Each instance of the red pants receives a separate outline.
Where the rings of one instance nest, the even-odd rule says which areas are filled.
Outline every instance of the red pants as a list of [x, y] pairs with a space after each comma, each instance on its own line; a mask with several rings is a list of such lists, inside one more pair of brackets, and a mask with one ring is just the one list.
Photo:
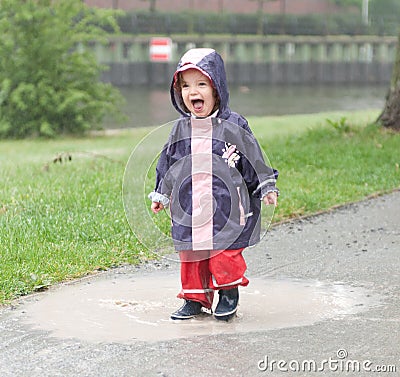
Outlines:
[[242, 254], [243, 248], [235, 250], [209, 251], [184, 251], [180, 252], [181, 268], [181, 277], [182, 289], [178, 296], [180, 298], [201, 302], [204, 307], [211, 308], [215, 290], [235, 288], [240, 285], [247, 286], [249, 282], [244, 275], [246, 268], [246, 264]]

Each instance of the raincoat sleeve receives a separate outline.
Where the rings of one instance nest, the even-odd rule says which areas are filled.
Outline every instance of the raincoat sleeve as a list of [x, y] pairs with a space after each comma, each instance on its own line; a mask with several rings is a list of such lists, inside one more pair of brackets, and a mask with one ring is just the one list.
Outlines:
[[169, 147], [168, 149], [168, 142], [164, 147], [160, 155], [156, 168], [156, 180], [155, 189], [148, 196], [153, 202], [157, 202], [161, 203], [165, 206], [168, 206], [172, 189], [165, 178], [166, 177], [170, 167], [170, 159], [168, 153]]
[[251, 131], [246, 122], [244, 126], [247, 132], [245, 134], [245, 149], [241, 164], [241, 172], [250, 194], [261, 199], [269, 193], [272, 192], [276, 192], [279, 196], [279, 190], [276, 186], [277, 179], [279, 174], [278, 171], [267, 165], [264, 158], [263, 153], [258, 142]]

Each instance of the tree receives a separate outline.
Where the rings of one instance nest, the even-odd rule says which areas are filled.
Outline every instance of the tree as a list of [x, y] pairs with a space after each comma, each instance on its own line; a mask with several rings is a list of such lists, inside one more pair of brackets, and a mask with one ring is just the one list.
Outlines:
[[390, 87], [386, 98], [386, 102], [384, 108], [382, 112], [378, 118], [378, 122], [385, 127], [391, 128], [400, 131], [400, 34], [399, 32], [396, 57], [394, 65]]
[[369, 17], [372, 25], [377, 33], [382, 34], [386, 34], [393, 35], [393, 32], [396, 33], [397, 28], [400, 17], [400, 2], [397, 0], [369, 0]]
[[342, 7], [346, 7], [353, 6], [361, 8], [363, 0], [330, 0], [330, 2]]
[[[257, 33], [258, 35], [262, 35], [264, 32], [264, 3], [270, 1], [277, 1], [275, 0], [254, 0], [252, 1], [257, 1], [258, 6], [257, 7]], [[280, 1], [285, 3], [286, 0], [278, 0]]]
[[119, 92], [109, 84], [102, 83], [99, 78], [103, 67], [97, 61], [93, 53], [86, 47], [92, 40], [106, 40], [106, 29], [117, 30], [114, 11], [88, 8], [81, 0], [0, 0], [0, 137], [54, 136], [63, 133], [82, 133], [97, 126], [106, 114], [117, 113], [117, 103], [120, 99]]
[[156, 1], [158, 0], [143, 0], [141, 1], [145, 1], [149, 2], [149, 12], [151, 13], [155, 13], [156, 11]]
[[376, 19], [389, 19], [394, 18], [396, 21], [400, 15], [400, 4], [398, 0], [369, 0], [369, 10], [371, 15]]

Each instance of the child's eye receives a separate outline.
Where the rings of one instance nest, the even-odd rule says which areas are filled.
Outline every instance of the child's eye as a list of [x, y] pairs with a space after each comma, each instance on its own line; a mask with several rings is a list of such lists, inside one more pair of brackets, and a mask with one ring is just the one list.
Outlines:
[[202, 87], [207, 86], [207, 83], [205, 82], [201, 82], [200, 81], [199, 86], [204, 86]]
[[188, 84], [184, 83], [181, 85], [181, 88], [188, 88]]

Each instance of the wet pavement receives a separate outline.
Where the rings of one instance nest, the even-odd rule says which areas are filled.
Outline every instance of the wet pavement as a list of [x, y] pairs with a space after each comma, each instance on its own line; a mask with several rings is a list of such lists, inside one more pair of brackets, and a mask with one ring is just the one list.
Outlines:
[[[152, 342], [183, 338], [222, 334], [231, 334], [308, 325], [327, 319], [364, 310], [370, 305], [378, 303], [378, 297], [372, 298], [368, 290], [337, 284], [329, 284], [311, 280], [267, 279], [253, 278], [251, 286], [241, 289], [240, 308], [236, 320], [226, 323], [217, 321], [208, 313], [189, 321], [174, 321], [168, 318], [183, 302], [175, 298], [179, 288], [177, 271], [169, 272], [160, 271], [156, 273], [105, 278], [62, 287], [24, 305], [24, 317], [20, 320], [36, 329], [50, 331], [52, 335], [62, 339], [75, 338], [91, 342], [110, 342], [133, 343], [138, 340]], [[151, 287], [160, 287], [160, 289], [150, 291]]]
[[220, 323], [208, 314], [183, 323], [169, 320], [169, 314], [182, 303], [175, 297], [179, 287], [179, 265], [169, 259], [136, 267], [123, 267], [71, 283], [57, 286], [48, 291], [24, 298], [0, 311], [0, 376], [241, 376], [276, 375], [310, 376], [333, 375], [343, 376], [400, 375], [400, 191], [347, 206], [325, 214], [280, 225], [272, 228], [260, 244], [245, 251], [250, 285], [240, 290], [240, 305], [237, 318], [228, 323]]

